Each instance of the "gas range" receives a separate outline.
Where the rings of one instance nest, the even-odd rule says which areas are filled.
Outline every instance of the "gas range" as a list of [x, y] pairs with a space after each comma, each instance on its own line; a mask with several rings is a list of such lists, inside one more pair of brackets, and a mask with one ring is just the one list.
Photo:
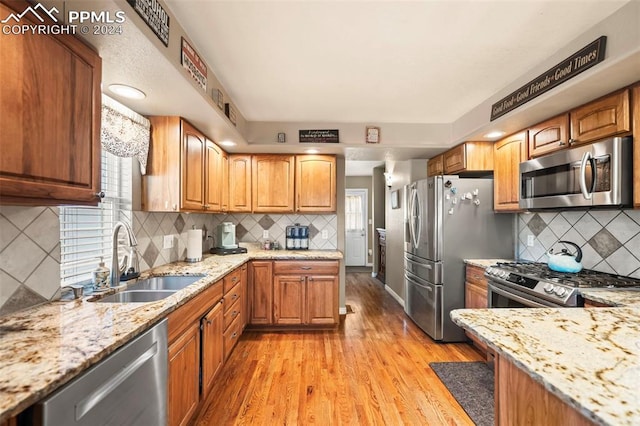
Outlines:
[[[487, 268], [484, 275], [490, 280], [489, 289], [501, 294], [505, 298], [518, 299], [521, 305], [573, 307], [583, 306], [583, 302], [579, 288], [613, 288], [640, 287], [640, 280], [592, 270], [584, 269], [577, 273], [561, 273], [550, 270], [546, 263], [532, 262], [503, 262]], [[526, 301], [522, 301], [523, 297]]]

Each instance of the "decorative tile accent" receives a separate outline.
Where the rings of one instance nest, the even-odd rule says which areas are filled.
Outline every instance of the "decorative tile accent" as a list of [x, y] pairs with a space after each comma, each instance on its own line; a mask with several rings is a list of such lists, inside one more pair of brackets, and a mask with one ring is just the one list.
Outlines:
[[237, 224], [236, 227], [236, 236], [239, 240], [243, 240], [246, 235], [247, 235], [248, 231], [242, 224]]
[[528, 223], [528, 226], [532, 233], [537, 237], [546, 227], [547, 226], [538, 213], [536, 213], [530, 220]]
[[610, 232], [603, 228], [591, 238], [588, 242], [594, 249], [599, 254], [605, 259], [608, 257], [621, 247], [622, 245]]
[[309, 227], [309, 237], [310, 239], [314, 239], [319, 233], [319, 231], [312, 223]]
[[[4, 315], [24, 309], [27, 307], [33, 306], [49, 301], [31, 290], [26, 285], [21, 285], [0, 308], [0, 315]], [[60, 286], [58, 278], [57, 287], [58, 289]]]
[[176, 218], [174, 222], [174, 226], [179, 234], [181, 234], [183, 231], [185, 227], [185, 221], [180, 213]]
[[265, 230], [269, 230], [273, 225], [275, 223], [273, 219], [268, 215], [264, 215], [258, 222], [259, 225]]
[[143, 258], [147, 264], [147, 265], [152, 266], [154, 265], [157, 258], [159, 254], [159, 252], [157, 248], [153, 242], [152, 241], [142, 255]]

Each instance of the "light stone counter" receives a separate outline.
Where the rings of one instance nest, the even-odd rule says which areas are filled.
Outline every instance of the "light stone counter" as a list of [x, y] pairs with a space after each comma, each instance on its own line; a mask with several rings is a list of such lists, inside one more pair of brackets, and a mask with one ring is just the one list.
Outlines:
[[52, 302], [12, 314], [0, 318], [0, 422], [22, 411], [76, 376], [155, 324], [171, 312], [191, 299], [231, 271], [251, 259], [311, 259], [334, 260], [343, 259], [340, 251], [265, 251], [250, 247], [248, 253], [224, 256], [206, 255], [202, 262], [192, 264], [181, 262], [165, 265], [146, 272], [142, 276], [177, 274], [202, 274], [206, 276], [195, 283], [160, 301], [148, 303], [97, 303], [86, 300]]
[[464, 262], [471, 265], [486, 269], [488, 267], [496, 264], [500, 262], [514, 262], [514, 260], [512, 259], [464, 259]]
[[472, 333], [500, 354], [519, 367], [548, 390], [598, 424], [611, 425], [640, 425], [640, 307], [625, 308], [600, 308], [586, 309], [576, 308], [554, 309], [501, 309], [455, 310], [450, 314], [454, 322]]
[[586, 288], [579, 291], [585, 297], [583, 298], [613, 306], [628, 307], [640, 307], [640, 289], [634, 290], [630, 290], [618, 289], [614, 290], [604, 289], [590, 289]]

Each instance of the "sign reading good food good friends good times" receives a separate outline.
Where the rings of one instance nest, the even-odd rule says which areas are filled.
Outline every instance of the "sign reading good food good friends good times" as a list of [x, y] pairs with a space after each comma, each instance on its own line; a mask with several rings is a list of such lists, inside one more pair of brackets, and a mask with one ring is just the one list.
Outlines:
[[299, 130], [299, 143], [339, 143], [339, 129], [332, 129], [330, 130]]
[[582, 72], [603, 61], [605, 57], [606, 36], [602, 36], [550, 69], [492, 105], [491, 110], [490, 122], [524, 104], [529, 101], [555, 87], [574, 77]]

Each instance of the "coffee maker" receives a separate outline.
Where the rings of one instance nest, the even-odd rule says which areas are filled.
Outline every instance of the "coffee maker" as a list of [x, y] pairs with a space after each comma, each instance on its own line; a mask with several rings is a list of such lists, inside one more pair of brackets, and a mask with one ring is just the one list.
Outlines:
[[309, 226], [301, 226], [298, 222], [294, 225], [286, 227], [286, 250], [305, 250], [309, 248]]
[[231, 254], [246, 253], [247, 249], [244, 247], [239, 247], [236, 242], [235, 225], [230, 222], [222, 222], [217, 226], [216, 231], [215, 247], [210, 249], [210, 253], [214, 254], [223, 255]]

